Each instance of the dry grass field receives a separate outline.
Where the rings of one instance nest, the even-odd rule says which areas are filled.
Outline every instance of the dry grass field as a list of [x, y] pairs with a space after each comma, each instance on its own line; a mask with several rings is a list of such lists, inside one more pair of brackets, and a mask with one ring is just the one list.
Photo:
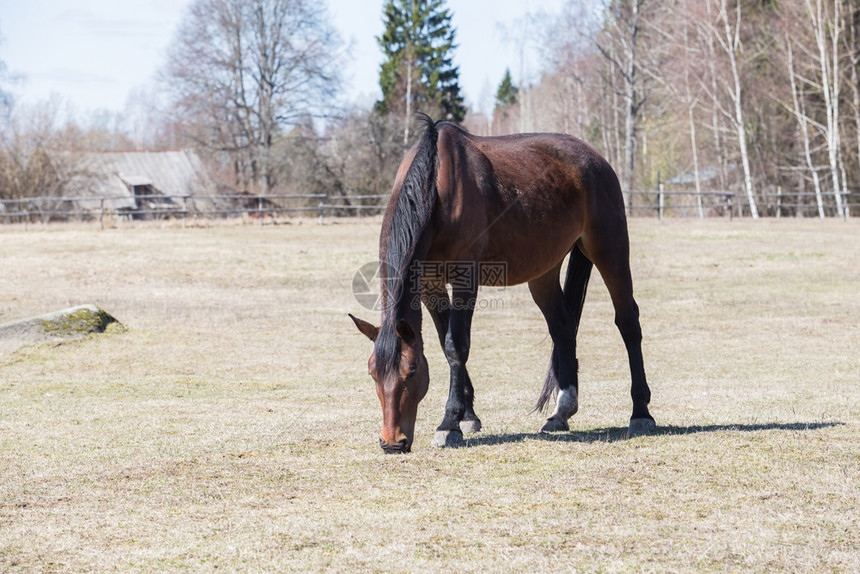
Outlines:
[[858, 572], [860, 562], [860, 221], [631, 221], [632, 267], [644, 333], [644, 351], [658, 432], [628, 440], [629, 372], [605, 288], [594, 273], [580, 331], [581, 405], [568, 434], [541, 436], [542, 417], [530, 413], [548, 363], [550, 344], [544, 324], [525, 287], [482, 291], [483, 307], [475, 314], [470, 365], [484, 430], [458, 449], [437, 450], [429, 445], [447, 396], [447, 365], [433, 335], [427, 335], [432, 388], [421, 405], [412, 454], [386, 457], [376, 443], [382, 413], [365, 366], [371, 344], [355, 330], [346, 313], [377, 321], [351, 295], [353, 273], [376, 253], [379, 220], [187, 228], [137, 224], [98, 232], [97, 226], [0, 227], [0, 323], [82, 303], [95, 303], [117, 317], [128, 329], [69, 343], [33, 345], [0, 354], [0, 572], [140, 571], [693, 572]]

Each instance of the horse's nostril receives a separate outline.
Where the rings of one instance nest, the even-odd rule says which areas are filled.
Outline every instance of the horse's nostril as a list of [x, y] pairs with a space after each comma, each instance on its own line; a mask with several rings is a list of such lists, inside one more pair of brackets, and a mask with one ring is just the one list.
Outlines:
[[385, 443], [381, 438], [379, 441], [380, 446], [386, 454], [395, 454], [406, 453], [410, 452], [411, 446], [407, 439], [403, 439], [394, 444], [389, 444]]

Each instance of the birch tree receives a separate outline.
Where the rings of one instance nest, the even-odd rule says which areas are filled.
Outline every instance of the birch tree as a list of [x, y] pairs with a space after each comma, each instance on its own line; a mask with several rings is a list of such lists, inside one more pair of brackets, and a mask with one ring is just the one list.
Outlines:
[[795, 70], [793, 41], [790, 34], [786, 33], [786, 45], [787, 63], [791, 88], [792, 100], [792, 111], [798, 123], [798, 132], [801, 138], [805, 161], [813, 181], [819, 218], [823, 219], [825, 216], [820, 178], [816, 167], [813, 161], [809, 134], [810, 124], [816, 124], [808, 116], [805, 107], [805, 95], [797, 81], [797, 75]]
[[695, 9], [697, 2], [693, 0], [683, 0], [674, 5], [674, 12], [659, 20], [666, 23], [665, 27], [658, 22], [654, 27], [664, 44], [674, 44], [675, 48], [664, 69], [649, 72], [661, 86], [665, 94], [678, 103], [686, 110], [686, 122], [689, 135], [698, 213], [701, 219], [705, 214], [702, 196], [701, 178], [699, 160], [696, 111], [700, 103], [701, 91], [692, 76], [701, 75], [701, 70], [697, 70], [696, 62], [701, 61], [703, 55], [695, 40], [695, 23], [699, 15]]
[[730, 122], [734, 129], [737, 139], [743, 169], [744, 187], [752, 218], [756, 220], [759, 216], [754, 191], [743, 106], [743, 92], [740, 77], [740, 67], [739, 56], [741, 49], [742, 4], [738, 2], [734, 5], [733, 10], [729, 11], [728, 0], [706, 0], [707, 16], [706, 29], [719, 46], [727, 59], [731, 74], [730, 80], [723, 83], [732, 105], [731, 109], [725, 109], [719, 102], [719, 94], [715, 92], [711, 94], [716, 106]]
[[826, 118], [825, 133], [833, 192], [835, 198], [837, 214], [842, 217], [846, 215], [843, 205], [839, 163], [840, 163], [841, 144], [839, 118], [840, 106], [841, 74], [840, 34], [843, 27], [842, 16], [842, 0], [803, 0], [817, 51], [817, 65]]
[[613, 86], [616, 95], [622, 101], [616, 108], [623, 116], [623, 131], [622, 158], [620, 183], [624, 194], [625, 203], [629, 209], [631, 205], [629, 193], [632, 188], [634, 180], [636, 143], [641, 111], [646, 100], [640, 50], [643, 29], [642, 10], [645, 0], [612, 0], [604, 5], [605, 24], [603, 33], [597, 36], [595, 45], [604, 58], [608, 61], [611, 77], [617, 75], [620, 79], [620, 85]]

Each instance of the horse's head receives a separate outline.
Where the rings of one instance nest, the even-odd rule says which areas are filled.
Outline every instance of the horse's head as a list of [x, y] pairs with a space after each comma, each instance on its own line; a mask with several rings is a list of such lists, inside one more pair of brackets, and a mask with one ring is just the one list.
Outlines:
[[[383, 411], [383, 426], [379, 444], [386, 453], [405, 453], [410, 451], [413, 438], [418, 404], [426, 394], [429, 384], [429, 373], [420, 332], [414, 330], [406, 320], [400, 320], [395, 328], [396, 340], [384, 344], [394, 343], [398, 348], [394, 350], [399, 353], [399, 360], [393, 362], [393, 366], [377, 365], [377, 353], [375, 347], [368, 361], [368, 370], [376, 385], [377, 392]], [[359, 331], [368, 337], [376, 345], [380, 344], [379, 334], [380, 328], [350, 315]]]

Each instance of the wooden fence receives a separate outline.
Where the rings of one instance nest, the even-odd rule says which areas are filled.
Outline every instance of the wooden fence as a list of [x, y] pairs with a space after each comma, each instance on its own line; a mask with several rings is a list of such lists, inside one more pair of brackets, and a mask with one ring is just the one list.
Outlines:
[[[39, 197], [20, 199], [0, 199], [0, 223], [23, 223], [61, 221], [97, 221], [102, 229], [107, 218], [126, 220], [161, 219], [182, 220], [183, 224], [190, 218], [215, 218], [248, 217], [259, 219], [260, 226], [267, 219], [292, 214], [306, 214], [323, 218], [327, 216], [352, 216], [364, 213], [376, 214], [384, 210], [389, 195], [336, 196], [317, 194], [286, 194], [258, 195], [238, 194], [202, 197], [159, 195], [139, 195], [134, 198], [136, 207], [127, 207], [133, 200], [129, 196], [106, 197]], [[690, 192], [660, 191], [628, 191], [628, 214], [632, 216], [681, 217], [741, 217], [749, 214], [749, 207], [745, 196], [723, 191]], [[757, 195], [757, 207], [761, 215], [779, 218], [785, 216], [819, 216], [815, 194], [801, 193], [777, 193]], [[826, 216], [836, 216], [835, 202], [831, 193], [824, 208]], [[851, 202], [852, 194], [843, 194], [845, 205], [855, 212], [860, 211], [860, 203]]]
[[248, 216], [259, 220], [261, 226], [265, 219], [292, 214], [311, 214], [319, 217], [341, 215], [356, 215], [363, 212], [379, 212], [384, 209], [389, 195], [332, 196], [319, 194], [299, 194], [188, 196], [158, 195], [139, 195], [134, 198], [136, 207], [126, 207], [133, 199], [127, 196], [105, 197], [37, 197], [21, 199], [0, 199], [0, 224], [7, 222], [23, 223], [80, 220], [85, 221], [96, 220], [102, 229], [107, 218], [126, 220], [169, 219], [182, 220], [184, 225], [188, 218], [227, 218], [241, 216]]
[[[741, 217], [750, 215], [749, 203], [745, 195], [722, 191], [704, 191], [700, 193], [683, 191], [631, 191], [627, 193], [629, 197], [628, 214], [635, 216], [680, 217]], [[819, 212], [815, 193], [783, 193], [779, 189], [776, 193], [756, 194], [756, 204], [759, 214], [764, 217], [818, 217]], [[850, 193], [840, 193], [848, 214], [860, 212], [860, 197]], [[822, 197], [825, 216], [833, 217], [837, 216], [834, 194], [830, 193]]]

